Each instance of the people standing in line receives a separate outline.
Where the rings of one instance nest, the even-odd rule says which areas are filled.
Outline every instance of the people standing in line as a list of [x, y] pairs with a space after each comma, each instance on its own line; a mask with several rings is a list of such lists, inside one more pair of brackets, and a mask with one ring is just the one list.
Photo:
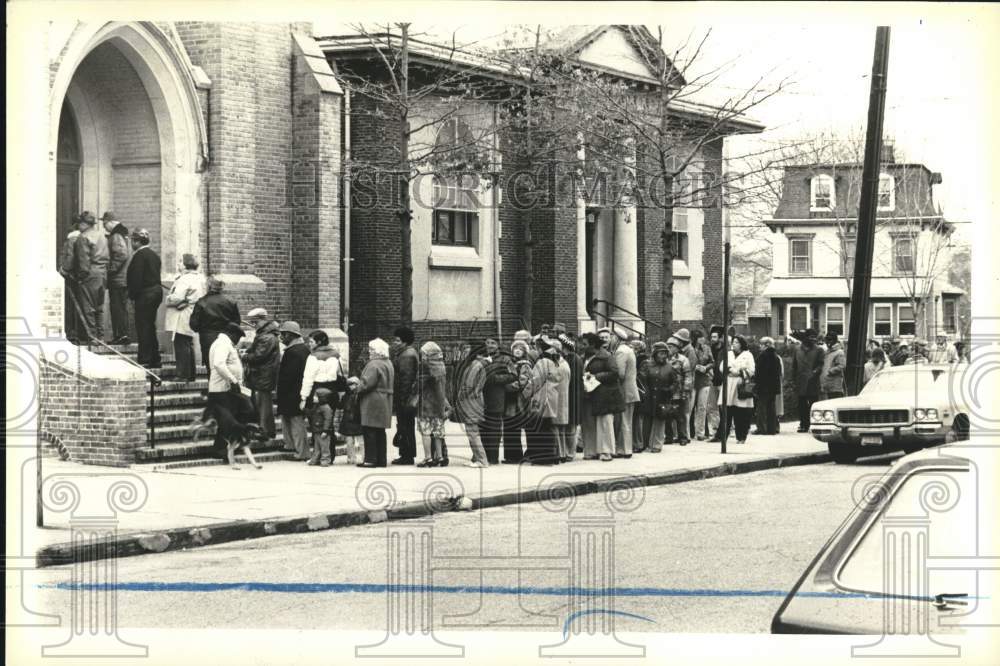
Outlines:
[[129, 344], [127, 271], [127, 267], [132, 255], [132, 245], [128, 230], [116, 217], [113, 212], [107, 210], [101, 218], [106, 234], [109, 256], [107, 271], [109, 304], [112, 328], [112, 337], [111, 344]]
[[[90, 211], [85, 211], [77, 217], [79, 234], [74, 241], [73, 264], [72, 274], [76, 283], [75, 291], [79, 301], [85, 334], [81, 337], [88, 342], [92, 340], [103, 341], [103, 314], [104, 292], [107, 281], [107, 269], [109, 258], [107, 242], [104, 233], [96, 228], [96, 220]], [[159, 274], [156, 282], [159, 284]]]
[[721, 442], [719, 399], [721, 392], [723, 374], [720, 368], [724, 351], [723, 346], [723, 339], [724, 327], [717, 325], [713, 325], [710, 330], [710, 350], [712, 354], [712, 380], [706, 405], [707, 415], [707, 426], [706, 435], [712, 442]]
[[76, 240], [80, 233], [79, 229], [78, 216], [74, 214], [71, 228], [63, 242], [60, 255], [59, 273], [64, 279], [64, 335], [69, 342], [77, 344], [86, 339], [84, 324], [80, 316], [82, 312], [82, 303], [79, 293], [79, 285], [74, 274], [75, 246]]
[[567, 428], [567, 446], [570, 459], [574, 459], [577, 452], [582, 452], [582, 441], [580, 437], [580, 423], [582, 404], [584, 392], [583, 385], [583, 360], [576, 351], [576, 344], [569, 334], [563, 334], [558, 337], [563, 347], [564, 357], [570, 369], [569, 410], [569, 420]]
[[652, 346], [652, 358], [645, 363], [640, 371], [646, 392], [643, 410], [648, 416], [650, 424], [649, 450], [652, 454], [661, 452], [667, 436], [668, 422], [676, 418], [675, 388], [679, 382], [672, 365], [668, 360], [670, 353], [667, 343], [659, 341]]
[[816, 345], [816, 331], [808, 328], [802, 335], [800, 344], [796, 350], [793, 359], [792, 375], [795, 383], [798, 406], [799, 424], [798, 433], [805, 433], [809, 431], [810, 421], [810, 414], [813, 403], [819, 398], [820, 388], [820, 376], [824, 363], [824, 354]]
[[312, 454], [307, 463], [313, 466], [317, 465], [325, 467], [331, 465], [336, 455], [331, 443], [334, 413], [339, 403], [339, 393], [346, 385], [346, 379], [343, 375], [338, 352], [331, 346], [328, 335], [323, 330], [316, 330], [310, 333], [307, 343], [310, 351], [304, 367], [299, 408], [307, 415], [312, 436]]
[[299, 324], [294, 321], [284, 321], [278, 329], [280, 339], [285, 348], [280, 361], [276, 385], [277, 395], [277, 412], [281, 417], [285, 451], [294, 451], [297, 460], [306, 462], [309, 458], [309, 444], [307, 440], [305, 415], [300, 403], [300, 398], [306, 363], [311, 351], [302, 337]]
[[196, 302], [190, 318], [190, 326], [193, 331], [198, 333], [203, 362], [208, 366], [208, 353], [213, 340], [230, 323], [240, 325], [241, 321], [238, 304], [224, 293], [224, 283], [215, 277], [209, 276], [206, 282], [206, 295]]
[[514, 379], [512, 359], [507, 355], [501, 353], [498, 341], [489, 337], [484, 340], [485, 352], [485, 383], [483, 391], [484, 401], [484, 417], [479, 425], [481, 437], [488, 464], [500, 464], [499, 449], [502, 437], [506, 403], [506, 386]]
[[911, 355], [910, 347], [908, 343], [904, 341], [900, 341], [890, 357], [890, 360], [893, 366], [898, 366], [906, 364]]
[[441, 348], [434, 341], [427, 341], [421, 346], [417, 377], [413, 390], [416, 394], [416, 423], [422, 438], [424, 460], [416, 465], [420, 467], [428, 467], [443, 466], [444, 460], [443, 445], [447, 420], [450, 415], [452, 408], [447, 398], [446, 387], [446, 369]]
[[959, 357], [958, 352], [954, 344], [950, 343], [945, 335], [938, 335], [933, 349], [929, 353], [928, 358], [932, 363], [950, 364], [959, 362]]
[[191, 329], [190, 321], [195, 303], [205, 294], [205, 280], [198, 270], [200, 264], [194, 255], [185, 253], [182, 258], [182, 271], [175, 278], [165, 300], [166, 305], [165, 316], [165, 330], [171, 333], [176, 365], [176, 373], [178, 381], [193, 382], [196, 378], [196, 369], [194, 349], [194, 340], [195, 332]]
[[672, 367], [675, 378], [674, 385], [672, 419], [668, 419], [668, 423], [672, 426], [673, 433], [667, 433], [672, 442], [685, 447], [689, 442], [687, 405], [693, 385], [693, 369], [687, 356], [682, 353], [683, 341], [672, 334], [666, 342], [668, 353], [668, 362]]
[[696, 330], [691, 332], [691, 347], [695, 361], [693, 367], [694, 375], [691, 401], [694, 405], [693, 416], [693, 429], [688, 432], [700, 441], [704, 441], [711, 435], [706, 432], [706, 422], [708, 411], [708, 405], [714, 375], [713, 371], [714, 359], [712, 351], [705, 342], [703, 330]]
[[415, 411], [409, 403], [416, 377], [419, 360], [418, 355], [413, 346], [414, 332], [409, 327], [399, 326], [393, 331], [392, 350], [392, 360], [394, 369], [393, 406], [396, 417], [396, 430], [399, 446], [399, 456], [390, 462], [394, 465], [414, 465], [416, 454]]
[[[746, 442], [753, 416], [754, 400], [752, 396], [740, 397], [740, 387], [752, 379], [755, 374], [755, 362], [743, 336], [736, 335], [732, 337], [732, 343], [728, 360], [728, 371], [729, 375], [725, 396], [720, 396], [720, 402], [725, 399], [728, 411], [732, 414], [732, 420], [734, 424], [736, 443], [743, 446]], [[723, 423], [722, 427], [727, 437], [729, 423]]]
[[240, 386], [243, 380], [243, 369], [235, 346], [244, 334], [242, 328], [235, 324], [229, 324], [224, 331], [219, 334], [209, 350], [209, 378], [207, 410], [216, 420], [217, 428], [214, 444], [214, 450], [217, 456], [227, 461], [233, 469], [240, 469], [235, 463], [234, 454], [236, 449], [241, 448], [253, 466], [262, 469], [254, 458], [248, 443], [248, 427], [243, 421], [243, 415], [240, 406], [242, 397]]
[[620, 335], [611, 334], [610, 339], [611, 348], [618, 371], [624, 399], [624, 411], [615, 416], [615, 450], [613, 457], [631, 459], [634, 443], [633, 426], [635, 407], [640, 399], [639, 392], [636, 380], [637, 368], [635, 353], [631, 346], [623, 343], [624, 341]]
[[632, 428], [633, 440], [632, 453], [641, 453], [647, 449], [649, 421], [645, 408], [645, 387], [640, 378], [642, 366], [649, 360], [645, 342], [637, 335], [629, 336], [628, 343], [632, 348], [635, 355], [636, 379], [636, 385], [639, 396], [638, 402], [634, 404], [633, 411]]
[[482, 468], [489, 467], [479, 430], [479, 425], [485, 418], [484, 390], [486, 383], [486, 348], [480, 344], [473, 350], [466, 349], [467, 355], [457, 374], [455, 400], [456, 417], [463, 426], [471, 449], [472, 459], [468, 466]]
[[556, 415], [553, 420], [559, 461], [564, 463], [572, 461], [575, 455], [575, 427], [571, 426], [570, 413], [571, 392], [573, 387], [572, 376], [572, 368], [566, 358], [563, 343], [557, 339], [551, 339], [550, 344], [557, 353], [553, 359], [556, 365], [558, 380], [556, 387], [557, 397], [557, 404]]
[[345, 440], [346, 456], [346, 464], [355, 465], [363, 461], [364, 450], [363, 429], [361, 425], [360, 408], [360, 399], [352, 388], [348, 385], [341, 400], [341, 417], [338, 425], [337, 432]]
[[512, 376], [505, 388], [506, 392], [503, 431], [503, 464], [519, 464], [524, 458], [524, 446], [522, 442], [522, 435], [530, 425], [530, 418], [527, 399], [525, 394], [531, 381], [532, 362], [529, 356], [529, 343], [521, 339], [515, 339], [511, 345], [511, 353], [513, 369]]
[[387, 452], [386, 429], [391, 426], [392, 404], [394, 380], [394, 370], [389, 357], [389, 344], [380, 338], [374, 338], [368, 345], [368, 361], [364, 367], [360, 378], [356, 377], [349, 378], [349, 384], [353, 384], [357, 393], [360, 397], [361, 419], [365, 444], [365, 460], [358, 467], [371, 468], [387, 468]]
[[558, 412], [558, 393], [559, 375], [557, 361], [559, 354], [558, 350], [550, 344], [548, 338], [539, 338], [540, 357], [533, 366], [528, 398], [533, 427], [528, 432], [525, 459], [533, 465], [552, 465], [560, 462], [555, 427], [555, 422]]
[[865, 385], [880, 371], [886, 366], [887, 361], [884, 352], [880, 349], [873, 351], [870, 359], [864, 364], [863, 385]]
[[[614, 424], [614, 414], [624, 412], [624, 396], [620, 383], [618, 370], [614, 358], [604, 347], [605, 342], [597, 334], [587, 333], [580, 337], [582, 351], [584, 356], [584, 377], [585, 393], [583, 403], [581, 428], [584, 445], [584, 460], [600, 459], [602, 461], [611, 461], [615, 443]], [[588, 392], [588, 383], [592, 388]]]
[[756, 394], [755, 407], [757, 419], [757, 430], [752, 434], [767, 435], [778, 435], [778, 422], [775, 398], [781, 391], [781, 360], [774, 346], [774, 339], [765, 335], [760, 341], [762, 348], [755, 362], [756, 374]]
[[846, 355], [836, 333], [828, 332], [825, 338], [827, 345], [827, 350], [824, 356], [820, 379], [820, 389], [827, 399], [844, 397], [846, 393], [845, 386]]
[[685, 328], [680, 328], [672, 335], [682, 344], [678, 352], [687, 359], [689, 368], [688, 373], [685, 377], [686, 384], [684, 410], [686, 418], [685, 430], [688, 440], [694, 435], [693, 420], [696, 399], [695, 384], [695, 370], [699, 362], [697, 352], [693, 347], [689, 330]]
[[[277, 387], [281, 356], [278, 322], [270, 318], [265, 308], [255, 308], [247, 315], [251, 322], [255, 324], [255, 332], [253, 340], [245, 351], [242, 358], [247, 372], [246, 384], [253, 392], [252, 398], [258, 415], [260, 426], [269, 439], [273, 440], [276, 436], [273, 394]], [[290, 445], [286, 440], [285, 447], [288, 451]]]
[[128, 264], [126, 277], [128, 293], [134, 304], [134, 314], [138, 345], [137, 361], [148, 368], [161, 368], [161, 358], [156, 326], [156, 322], [158, 309], [163, 300], [163, 287], [161, 281], [161, 259], [150, 246], [151, 239], [148, 230], [139, 229], [132, 232], [133, 254]]

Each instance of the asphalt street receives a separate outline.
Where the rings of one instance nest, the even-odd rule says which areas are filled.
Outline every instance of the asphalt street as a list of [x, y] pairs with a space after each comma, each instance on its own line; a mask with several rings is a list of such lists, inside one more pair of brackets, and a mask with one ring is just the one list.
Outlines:
[[[570, 513], [554, 505], [529, 504], [475, 512], [439, 514], [428, 525], [406, 520], [392, 525], [432, 532], [434, 626], [447, 629], [559, 629], [571, 613], [567, 602], [569, 523], [580, 517], [605, 516], [602, 530], [613, 524], [614, 560], [608, 571], [618, 592], [614, 604], [616, 628], [626, 631], [685, 632], [767, 632], [773, 614], [785, 594], [852, 507], [851, 487], [860, 476], [884, 473], [893, 458], [884, 457], [846, 466], [827, 464], [780, 469], [644, 489], [636, 510], [609, 514], [603, 494], [579, 497]], [[165, 554], [125, 558], [118, 563], [118, 626], [176, 628], [381, 629], [386, 626], [387, 523], [313, 533], [260, 539]], [[69, 580], [69, 570], [42, 570], [30, 579], [41, 586], [38, 610], [65, 615], [71, 592], [51, 587]], [[548, 570], [518, 571], [517, 562], [541, 556], [553, 558]], [[493, 570], [482, 572], [480, 555], [494, 556]]]

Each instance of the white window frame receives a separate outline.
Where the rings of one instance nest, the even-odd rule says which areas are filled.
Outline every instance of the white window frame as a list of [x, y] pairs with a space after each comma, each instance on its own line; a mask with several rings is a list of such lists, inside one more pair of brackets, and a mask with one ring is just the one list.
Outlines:
[[[872, 303], [872, 336], [875, 337], [888, 335], [889, 336], [895, 335], [894, 318], [894, 309], [892, 303]], [[875, 332], [877, 331], [876, 327], [879, 322], [876, 317], [876, 315], [878, 308], [887, 308], [889, 311], [889, 317], [888, 321], [889, 325], [889, 334]]]
[[[951, 297], [942, 298], [942, 324], [946, 333], [953, 334], [957, 333], [958, 329], [958, 299]], [[952, 310], [950, 319], [947, 315], [947, 306], [950, 302]]]
[[[788, 245], [788, 256], [789, 260], [788, 269], [789, 276], [812, 276], [813, 240], [813, 235], [789, 235], [787, 239]], [[794, 243], [798, 241], [807, 242], [808, 252], [807, 256], [808, 264], [806, 271], [798, 271], [794, 270], [794, 260], [795, 256], [793, 252]]]
[[[902, 336], [912, 337], [916, 335], [917, 322], [915, 309], [910, 302], [900, 302], [896, 304], [896, 327], [897, 335]], [[902, 333], [901, 328], [901, 324], [905, 322], [908, 323], [913, 323], [913, 333]], [[901, 307], [907, 307], [911, 308], [911, 317], [904, 320], [901, 316]]]
[[841, 317], [839, 321], [841, 328], [839, 335], [842, 337], [846, 334], [847, 315], [846, 310], [846, 305], [842, 303], [827, 303], [825, 307], [825, 316], [827, 331], [829, 331], [830, 317], [830, 308], [841, 308]]
[[[915, 272], [917, 268], [916, 263], [916, 251], [917, 239], [908, 234], [897, 234], [892, 237], [892, 273], [895, 275], [909, 275]], [[898, 265], [898, 249], [900, 241], [904, 241], [910, 243], [910, 249], [911, 269], [900, 269]]]
[[791, 326], [791, 309], [800, 307], [805, 309], [806, 313], [806, 322], [805, 329], [809, 328], [813, 325], [811, 319], [812, 313], [812, 309], [810, 303], [786, 303], [785, 322], [785, 326], [786, 328], [785, 335], [790, 335], [795, 330]]
[[[877, 211], [894, 211], [895, 207], [895, 181], [894, 176], [883, 173], [879, 175], [879, 180], [877, 196]], [[887, 206], [881, 206], [882, 183], [888, 183], [889, 203]]]
[[[825, 174], [820, 174], [812, 178], [810, 182], [810, 212], [826, 212], [834, 210], [836, 206], [835, 180], [832, 176]], [[830, 202], [828, 206], [817, 206], [816, 202], [817, 190], [818, 184], [829, 182]]]

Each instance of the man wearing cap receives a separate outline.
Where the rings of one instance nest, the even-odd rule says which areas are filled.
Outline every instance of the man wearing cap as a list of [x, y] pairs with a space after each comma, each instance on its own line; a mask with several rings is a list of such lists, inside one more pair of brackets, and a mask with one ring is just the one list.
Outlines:
[[798, 432], [804, 433], [809, 431], [812, 404], [819, 398], [820, 386], [820, 377], [824, 364], [824, 353], [816, 345], [816, 331], [808, 328], [801, 337], [801, 343], [793, 356], [792, 375], [795, 382], [800, 422]]
[[624, 412], [616, 413], [614, 418], [615, 430], [615, 458], [631, 458], [634, 444], [633, 421], [635, 407], [640, 398], [636, 378], [637, 372], [635, 352], [629, 344], [621, 344], [624, 340], [619, 335], [611, 334], [610, 339], [613, 346], [612, 351], [617, 368], [624, 398]]
[[696, 398], [695, 387], [695, 370], [700, 364], [697, 352], [692, 346], [690, 334], [688, 328], [680, 328], [673, 335], [682, 344], [678, 351], [688, 360], [689, 372], [685, 377], [684, 388], [685, 397], [684, 408], [684, 413], [687, 420], [686, 431], [689, 435], [695, 434], [691, 429]]
[[64, 298], [64, 334], [67, 340], [75, 344], [79, 343], [84, 334], [83, 324], [79, 316], [82, 309], [79, 293], [78, 284], [73, 274], [74, 253], [76, 240], [80, 233], [79, 229], [78, 216], [74, 214], [71, 224], [71, 228], [63, 243], [61, 250], [59, 272], [65, 281]]
[[845, 397], [845, 381], [846, 355], [836, 333], [829, 331], [825, 337], [827, 349], [823, 362], [820, 380], [820, 388], [827, 399]]
[[279, 338], [279, 324], [268, 316], [267, 311], [263, 308], [254, 308], [248, 314], [248, 318], [255, 326], [254, 338], [243, 355], [243, 361], [246, 368], [246, 384], [253, 392], [253, 400], [258, 412], [259, 424], [266, 435], [272, 440], [276, 436], [275, 426], [273, 392], [276, 389], [281, 358]]
[[396, 418], [396, 435], [398, 442], [399, 456], [390, 462], [394, 465], [411, 465], [415, 463], [416, 449], [416, 406], [411, 404], [411, 399], [415, 386], [419, 362], [419, 356], [413, 345], [415, 337], [413, 330], [406, 326], [399, 326], [394, 330], [392, 340], [390, 344], [391, 350], [390, 356], [394, 371], [393, 406]]
[[132, 232], [132, 240], [134, 251], [126, 270], [126, 281], [129, 298], [134, 302], [134, 313], [138, 344], [138, 352], [137, 359], [140, 364], [150, 368], [159, 368], [161, 364], [159, 345], [156, 330], [156, 319], [158, 309], [163, 300], [163, 289], [161, 281], [161, 259], [150, 246], [150, 233], [143, 228]]
[[198, 272], [199, 262], [194, 255], [185, 253], [182, 260], [183, 270], [175, 279], [166, 297], [165, 330], [171, 332], [175, 357], [177, 377], [179, 381], [194, 382], [196, 377], [194, 347], [194, 332], [190, 326], [190, 318], [195, 304], [205, 293], [204, 277]]
[[671, 335], [666, 342], [668, 350], [668, 362], [672, 367], [675, 377], [673, 399], [675, 406], [673, 425], [673, 441], [684, 447], [689, 443], [688, 429], [689, 419], [686, 410], [687, 403], [690, 398], [691, 389], [693, 385], [693, 367], [685, 354], [681, 351], [684, 342], [675, 335]]
[[300, 325], [294, 321], [284, 321], [278, 329], [281, 342], [286, 346], [280, 361], [277, 379], [277, 410], [282, 419], [282, 429], [284, 440], [284, 450], [294, 451], [298, 460], [306, 461], [310, 458], [306, 433], [305, 415], [300, 406], [300, 396], [306, 363], [311, 351], [302, 339]]
[[112, 211], [106, 211], [101, 219], [106, 235], [109, 253], [108, 272], [108, 286], [109, 304], [112, 327], [112, 344], [128, 344], [128, 322], [126, 270], [132, 253], [132, 246], [128, 230], [116, 217]]
[[85, 333], [82, 337], [86, 340], [94, 339], [99, 340], [103, 339], [103, 313], [104, 291], [107, 279], [108, 251], [107, 242], [104, 234], [96, 228], [96, 219], [90, 211], [85, 211], [77, 217], [79, 234], [74, 241], [73, 262], [72, 273], [77, 286], [76, 291], [80, 301], [81, 311]]
[[207, 278], [206, 295], [199, 299], [195, 305], [190, 320], [191, 329], [199, 335], [203, 363], [208, 366], [209, 349], [213, 341], [228, 323], [240, 324], [241, 320], [237, 303], [223, 293], [224, 283], [220, 280], [211, 276]]

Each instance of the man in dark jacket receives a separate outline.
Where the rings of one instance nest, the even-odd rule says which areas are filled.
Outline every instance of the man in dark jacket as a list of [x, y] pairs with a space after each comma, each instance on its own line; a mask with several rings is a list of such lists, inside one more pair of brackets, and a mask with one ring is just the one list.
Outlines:
[[792, 375], [795, 382], [800, 422], [798, 433], [808, 432], [810, 423], [810, 415], [812, 404], [819, 398], [820, 384], [820, 377], [823, 367], [824, 352], [816, 346], [817, 333], [814, 329], [807, 329], [802, 337], [802, 342], [797, 349], [793, 358]]
[[724, 327], [717, 325], [713, 325], [710, 330], [710, 349], [712, 356], [711, 386], [706, 404], [708, 424], [706, 435], [711, 442], [721, 442], [719, 399], [723, 377], [720, 367], [723, 354], [723, 339]]
[[232, 323], [239, 325], [241, 320], [237, 303], [223, 293], [224, 283], [213, 277], [208, 277], [206, 295], [197, 301], [193, 309], [190, 320], [190, 326], [193, 331], [198, 333], [203, 362], [208, 366], [209, 351], [213, 341], [225, 329], [227, 324]]
[[277, 410], [282, 419], [282, 428], [285, 451], [295, 451], [297, 460], [306, 461], [310, 458], [306, 434], [306, 425], [305, 416], [300, 404], [301, 399], [300, 394], [302, 386], [306, 362], [310, 354], [310, 349], [301, 336], [301, 330], [297, 322], [287, 320], [278, 328], [280, 338], [285, 347], [279, 366], [277, 381]]
[[493, 338], [486, 338], [483, 343], [482, 360], [485, 365], [485, 383], [483, 391], [484, 403], [484, 417], [479, 426], [486, 457], [489, 464], [499, 464], [499, 447], [503, 431], [503, 424], [507, 393], [506, 386], [517, 379], [513, 371], [513, 362], [511, 357], [501, 354], [498, 341]]
[[[161, 360], [156, 328], [157, 311], [163, 300], [163, 288], [161, 282], [161, 259], [150, 246], [150, 233], [144, 229], [133, 231], [132, 240], [135, 251], [127, 267], [126, 280], [129, 298], [134, 301], [135, 321], [138, 343], [137, 361], [146, 367], [157, 368], [161, 367]], [[209, 343], [209, 348], [223, 330], [220, 329]]]
[[391, 344], [393, 348], [392, 360], [394, 369], [393, 407], [396, 417], [396, 428], [398, 441], [399, 457], [390, 462], [394, 465], [411, 465], [415, 463], [416, 449], [415, 424], [416, 411], [409, 403], [413, 393], [419, 362], [419, 355], [413, 346], [414, 332], [405, 325], [395, 328]]
[[84, 340], [103, 340], [103, 313], [104, 291], [107, 281], [108, 248], [104, 233], [96, 228], [96, 219], [90, 212], [85, 211], [77, 218], [79, 233], [74, 242], [72, 274], [76, 283], [76, 293], [79, 299], [85, 333], [80, 337]]
[[275, 437], [275, 425], [273, 393], [276, 388], [281, 357], [278, 333], [279, 325], [277, 321], [268, 319], [265, 310], [256, 328], [254, 339], [244, 354], [243, 361], [246, 371], [245, 383], [253, 392], [253, 400], [258, 412], [260, 426], [270, 439]]
[[774, 339], [766, 336], [760, 339], [762, 349], [755, 362], [755, 374], [757, 399], [754, 404], [758, 413], [756, 434], [767, 435], [778, 435], [778, 424], [775, 398], [781, 390], [781, 361], [774, 347]]
[[64, 279], [64, 336], [72, 343], [77, 344], [85, 337], [83, 324], [79, 317], [81, 310], [78, 286], [73, 274], [74, 252], [76, 239], [80, 234], [77, 221], [78, 216], [73, 215], [73, 226], [64, 240], [61, 250], [59, 272]]
[[127, 302], [128, 298], [127, 283], [127, 267], [132, 254], [132, 245], [128, 230], [116, 217], [113, 212], [107, 210], [101, 218], [106, 232], [109, 255], [108, 268], [108, 284], [109, 304], [112, 327], [112, 344], [129, 344], [128, 315]]
[[593, 459], [599, 456], [601, 461], [611, 461], [615, 445], [614, 422], [614, 415], [625, 412], [624, 395], [615, 359], [604, 347], [604, 341], [596, 334], [588, 333], [580, 338], [584, 342], [584, 383], [596, 380], [599, 384], [584, 396], [584, 415], [582, 427], [585, 459]]

